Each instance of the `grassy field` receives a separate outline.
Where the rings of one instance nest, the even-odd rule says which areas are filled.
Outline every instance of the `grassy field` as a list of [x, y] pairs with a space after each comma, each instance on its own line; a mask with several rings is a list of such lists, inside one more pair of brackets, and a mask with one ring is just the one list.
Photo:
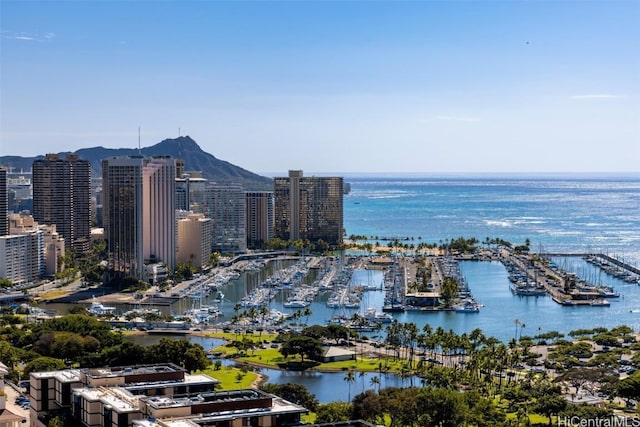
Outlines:
[[[256, 349], [240, 352], [237, 347], [224, 344], [214, 349], [213, 352], [241, 362], [278, 369], [280, 363], [300, 361], [302, 359], [299, 356], [284, 358], [277, 348], [273, 348], [269, 345], [277, 336], [272, 334], [255, 335], [245, 335], [230, 333], [215, 333], [206, 335], [215, 338], [225, 339], [228, 343], [245, 338], [253, 340], [258, 345]], [[344, 371], [351, 370], [367, 372], [374, 372], [379, 371], [381, 365], [385, 372], [402, 372], [404, 362], [398, 360], [394, 361], [392, 357], [382, 358], [364, 358], [358, 357], [357, 360], [350, 360], [324, 363], [320, 363], [314, 369], [322, 371]]]
[[220, 381], [221, 385], [220, 390], [233, 390], [250, 388], [254, 382], [258, 379], [258, 374], [250, 371], [244, 371], [238, 368], [234, 368], [229, 366], [225, 367], [224, 366], [217, 370], [213, 367], [206, 370], [197, 372], [198, 373], [202, 373], [210, 376]]

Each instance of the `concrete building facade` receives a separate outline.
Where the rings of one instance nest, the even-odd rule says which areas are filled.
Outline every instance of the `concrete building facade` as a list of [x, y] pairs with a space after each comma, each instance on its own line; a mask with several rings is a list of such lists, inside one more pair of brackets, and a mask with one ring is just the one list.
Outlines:
[[7, 169], [0, 165], [0, 236], [8, 235], [8, 200], [8, 189], [7, 185], [8, 181]]
[[266, 191], [254, 191], [250, 192], [246, 192], [246, 216], [247, 224], [246, 228], [247, 238], [247, 247], [251, 249], [263, 249], [268, 241], [272, 240], [274, 236], [274, 193]]
[[245, 194], [241, 185], [230, 185], [226, 186], [212, 185], [207, 188], [208, 217], [212, 219], [212, 249], [224, 253], [240, 253], [245, 252], [247, 248], [246, 231], [246, 199]]
[[109, 275], [113, 278], [117, 276], [124, 277], [130, 276], [142, 278], [144, 261], [143, 252], [143, 189], [143, 157], [113, 157], [102, 160], [103, 183], [103, 222], [107, 246]]
[[0, 277], [9, 280], [14, 284], [25, 284], [37, 281], [45, 273], [44, 252], [44, 241], [42, 231], [35, 229], [21, 234], [0, 236]]
[[169, 268], [174, 269], [176, 264], [175, 201], [175, 182], [176, 164], [175, 159], [168, 157], [156, 157], [149, 159], [145, 159], [143, 170], [143, 257], [145, 261], [153, 262], [160, 261], [166, 264]]
[[208, 214], [207, 203], [207, 192], [208, 180], [202, 176], [201, 172], [186, 172], [176, 178], [176, 209], [196, 212], [196, 213]]
[[91, 169], [89, 161], [80, 159], [76, 154], [69, 154], [63, 159], [57, 154], [47, 154], [44, 159], [35, 160], [32, 167], [33, 211], [34, 219], [41, 224], [55, 224], [58, 231], [64, 238], [67, 250], [71, 249], [77, 254], [81, 254], [87, 251], [90, 247], [91, 205]]
[[343, 177], [305, 177], [301, 170], [291, 170], [288, 177], [274, 177], [275, 213], [275, 236], [288, 241], [308, 240], [316, 244], [321, 241], [325, 242], [331, 247], [337, 247], [342, 244], [344, 231], [343, 226]]
[[196, 267], [200, 268], [208, 262], [211, 252], [212, 221], [201, 214], [191, 213], [184, 219], [178, 220], [178, 246], [177, 261], [181, 263], [187, 263], [191, 261]]
[[109, 274], [112, 278], [118, 276], [122, 277], [131, 276], [141, 279], [145, 277], [144, 263], [164, 263], [171, 269], [175, 268], [176, 234], [175, 205], [175, 159], [164, 157], [144, 158], [140, 156], [106, 158], [102, 161], [103, 171], [102, 194], [104, 234], [107, 245]]
[[71, 418], [85, 426], [120, 427], [158, 425], [177, 422], [184, 426], [242, 427], [247, 426], [269, 427], [274, 426], [299, 425], [301, 414], [306, 413], [306, 409], [277, 397], [257, 390], [215, 391], [218, 381], [204, 374], [191, 375], [173, 364], [97, 368], [93, 369], [68, 369], [60, 371], [34, 372], [30, 374], [29, 398], [31, 403], [30, 427], [45, 427], [51, 418], [63, 415]]

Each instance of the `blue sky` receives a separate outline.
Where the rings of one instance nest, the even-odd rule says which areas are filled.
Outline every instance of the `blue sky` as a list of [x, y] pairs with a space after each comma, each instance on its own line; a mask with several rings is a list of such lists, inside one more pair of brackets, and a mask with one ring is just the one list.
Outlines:
[[0, 1], [0, 155], [34, 155], [94, 146], [136, 147], [140, 125], [143, 147], [180, 135], [189, 135], [211, 154], [253, 171], [281, 173], [290, 169], [318, 172], [640, 172], [640, 1], [440, 1], [68, 1]]

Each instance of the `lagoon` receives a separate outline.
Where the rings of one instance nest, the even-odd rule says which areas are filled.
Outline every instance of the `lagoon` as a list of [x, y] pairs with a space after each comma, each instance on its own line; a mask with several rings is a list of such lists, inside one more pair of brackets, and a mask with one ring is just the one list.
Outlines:
[[[400, 376], [394, 374], [362, 373], [356, 373], [355, 382], [350, 385], [351, 389], [349, 393], [349, 384], [344, 379], [346, 375], [342, 372], [333, 372], [323, 373], [315, 371], [298, 372], [264, 368], [255, 368], [252, 370], [268, 377], [267, 382], [277, 384], [295, 383], [305, 386], [311, 393], [315, 394], [320, 403], [326, 403], [334, 401], [349, 401], [349, 394], [352, 399], [357, 394], [372, 388], [371, 378], [379, 376], [381, 388], [409, 386], [412, 380], [417, 385], [415, 377], [408, 378], [403, 380]], [[218, 347], [225, 342], [221, 339], [198, 336], [189, 337], [190, 342], [202, 345], [205, 350]], [[132, 341], [145, 345], [151, 345], [157, 343], [163, 337], [150, 335], [137, 335], [129, 337]], [[223, 366], [236, 365], [235, 361], [222, 358]]]

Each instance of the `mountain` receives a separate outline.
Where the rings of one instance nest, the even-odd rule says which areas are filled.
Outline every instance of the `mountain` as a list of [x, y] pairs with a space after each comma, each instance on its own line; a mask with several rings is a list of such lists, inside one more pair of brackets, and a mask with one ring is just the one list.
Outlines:
[[[201, 171], [204, 177], [210, 181], [220, 184], [241, 183], [246, 190], [272, 190], [272, 179], [258, 175], [226, 161], [218, 159], [214, 156], [202, 150], [196, 142], [188, 136], [171, 139], [166, 139], [155, 145], [139, 149], [130, 149], [126, 148], [112, 149], [100, 147], [78, 149], [75, 153], [82, 159], [88, 160], [91, 164], [93, 177], [101, 177], [101, 163], [103, 158], [115, 156], [128, 156], [133, 155], [154, 156], [163, 155], [183, 159], [185, 164], [185, 171]], [[30, 170], [34, 160], [43, 158], [44, 156], [31, 157], [9, 156], [1, 156], [0, 165], [11, 167], [15, 170]], [[63, 156], [69, 152], [58, 153]]]

